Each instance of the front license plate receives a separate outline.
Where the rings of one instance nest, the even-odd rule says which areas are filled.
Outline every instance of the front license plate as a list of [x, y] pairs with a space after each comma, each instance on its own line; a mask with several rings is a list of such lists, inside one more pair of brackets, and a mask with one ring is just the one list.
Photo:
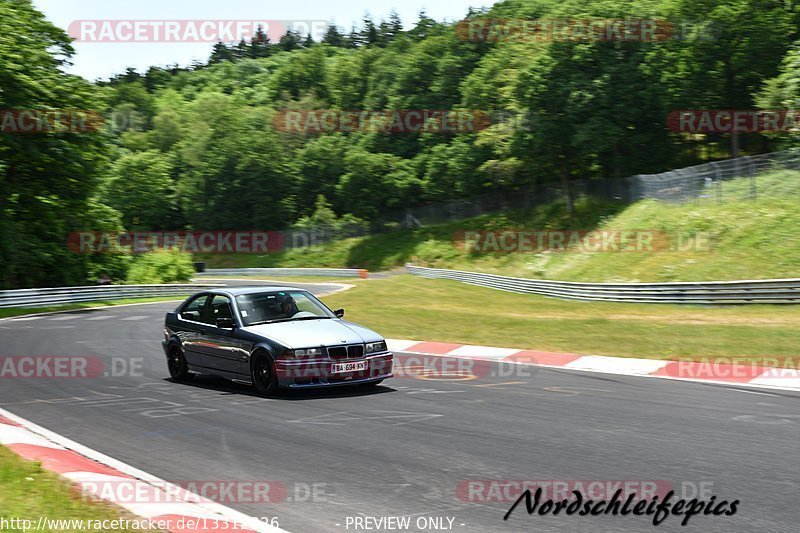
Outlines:
[[331, 368], [331, 373], [335, 373], [354, 372], [367, 370], [367, 361], [359, 361], [357, 362], [341, 363], [333, 364]]

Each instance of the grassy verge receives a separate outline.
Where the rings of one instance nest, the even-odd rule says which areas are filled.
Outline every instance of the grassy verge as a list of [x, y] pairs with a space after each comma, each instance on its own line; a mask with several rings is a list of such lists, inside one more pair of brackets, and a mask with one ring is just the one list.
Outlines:
[[448, 280], [432, 280], [409, 276], [396, 277], [360, 284], [351, 290], [326, 297], [325, 302], [332, 308], [347, 308], [347, 318], [372, 328], [389, 338], [444, 341], [482, 345], [587, 354], [664, 359], [679, 357], [736, 357], [754, 361], [775, 357], [797, 357], [800, 353], [800, 308], [793, 306], [751, 306], [716, 308], [693, 306], [572, 302], [510, 293], [472, 286]]
[[[778, 171], [757, 176], [759, 198], [750, 200], [750, 179], [734, 180], [723, 183], [723, 203], [717, 203], [715, 190], [703, 191], [694, 201], [679, 205], [646, 200], [629, 206], [618, 203], [604, 203], [583, 199], [577, 201], [575, 215], [570, 218], [561, 202], [526, 210], [487, 215], [453, 223], [345, 240], [325, 245], [264, 255], [211, 255], [199, 258], [207, 261], [210, 267], [343, 267], [385, 270], [413, 261], [425, 266], [479, 271], [533, 278], [604, 282], [623, 281], [636, 282], [733, 280], [796, 277], [800, 274], [800, 247], [796, 246], [800, 232], [800, 171]], [[626, 231], [652, 230], [666, 237], [670, 247], [646, 252], [585, 252], [471, 253], [454, 244], [454, 235], [464, 231], [494, 231], [589, 230], [594, 229]], [[683, 251], [672, 246], [679, 242], [695, 241], [701, 235], [703, 247]]]
[[[6, 448], [0, 445], [0, 515], [7, 520], [14, 518], [31, 520], [34, 529], [40, 517], [58, 520], [76, 520], [93, 521], [114, 520], [121, 517], [119, 510], [101, 502], [84, 501], [81, 496], [70, 485], [53, 474], [42, 470], [37, 463], [22, 459]], [[116, 532], [136, 531], [132, 529], [106, 529], [103, 531]], [[75, 530], [67, 528], [57, 530], [61, 532], [70, 532]], [[12, 528], [3, 531], [24, 531]], [[43, 529], [39, 531], [54, 531], [51, 529]]]
[[140, 303], [145, 303], [164, 302], [182, 300], [188, 297], [190, 294], [167, 297], [139, 298], [133, 299], [124, 299], [90, 302], [85, 302], [77, 304], [72, 304], [45, 306], [32, 308], [0, 308], [0, 318], [6, 318], [31, 314], [61, 311], [77, 310], [91, 308]]

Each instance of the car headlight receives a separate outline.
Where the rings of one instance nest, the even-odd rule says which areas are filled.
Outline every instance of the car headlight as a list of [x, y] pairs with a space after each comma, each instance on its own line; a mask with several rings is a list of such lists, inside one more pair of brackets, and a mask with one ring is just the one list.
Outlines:
[[371, 353], [387, 351], [387, 346], [385, 341], [378, 342], [366, 343], [366, 353]]
[[297, 349], [293, 351], [293, 356], [297, 358], [301, 358], [322, 357], [322, 348], [308, 348], [306, 349]]

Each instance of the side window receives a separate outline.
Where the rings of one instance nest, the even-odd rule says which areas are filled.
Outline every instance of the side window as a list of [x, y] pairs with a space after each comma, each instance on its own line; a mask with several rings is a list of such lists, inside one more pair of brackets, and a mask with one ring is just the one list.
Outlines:
[[233, 318], [230, 299], [225, 296], [220, 295], [216, 295], [212, 298], [210, 309], [208, 309], [208, 313], [207, 320], [202, 321], [215, 326], [218, 318]]
[[181, 312], [181, 318], [198, 322], [201, 322], [201, 314], [202, 310], [205, 305], [209, 295], [202, 295], [195, 298], [186, 305]]

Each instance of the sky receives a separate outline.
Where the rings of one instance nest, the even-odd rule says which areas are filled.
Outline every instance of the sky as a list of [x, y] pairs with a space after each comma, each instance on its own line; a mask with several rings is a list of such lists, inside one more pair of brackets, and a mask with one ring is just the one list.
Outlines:
[[[213, 21], [332, 21], [349, 31], [354, 24], [359, 26], [364, 14], [368, 12], [377, 23], [394, 9], [400, 16], [406, 29], [413, 25], [422, 9], [431, 17], [438, 20], [461, 20], [470, 7], [490, 6], [495, 0], [299, 0], [292, 1], [221, 0], [33, 0], [34, 5], [54, 24], [66, 30], [77, 21], [168, 21], [182, 20]], [[76, 53], [69, 71], [91, 80], [108, 77], [131, 67], [143, 72], [150, 66], [189, 65], [195, 60], [204, 61], [208, 59], [213, 43], [197, 42], [75, 42]], [[99, 36], [102, 22], [96, 22], [97, 30], [89, 35]], [[113, 23], [117, 35], [122, 34], [119, 23]]]

